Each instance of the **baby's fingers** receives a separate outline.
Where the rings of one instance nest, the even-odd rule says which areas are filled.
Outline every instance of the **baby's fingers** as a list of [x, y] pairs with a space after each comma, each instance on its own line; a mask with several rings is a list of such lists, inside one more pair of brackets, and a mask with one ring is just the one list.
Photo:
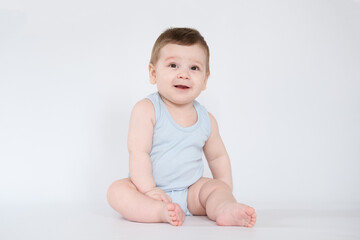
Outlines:
[[166, 202], [167, 203], [171, 203], [172, 201], [172, 199], [166, 194], [165, 193], [162, 197], [162, 201]]
[[158, 194], [156, 194], [150, 197], [154, 199], [154, 200], [163, 201], [163, 199], [162, 195]]

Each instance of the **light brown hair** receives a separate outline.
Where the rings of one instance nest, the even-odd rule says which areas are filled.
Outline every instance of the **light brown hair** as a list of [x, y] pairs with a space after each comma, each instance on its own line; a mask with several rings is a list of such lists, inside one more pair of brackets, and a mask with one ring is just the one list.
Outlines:
[[165, 45], [170, 44], [176, 44], [185, 46], [189, 46], [193, 45], [198, 44], [204, 49], [206, 56], [206, 73], [209, 74], [210, 72], [209, 63], [210, 53], [209, 48], [203, 36], [196, 29], [188, 28], [169, 28], [160, 35], [157, 39], [153, 47], [150, 62], [152, 64], [155, 66], [159, 58], [160, 51]]

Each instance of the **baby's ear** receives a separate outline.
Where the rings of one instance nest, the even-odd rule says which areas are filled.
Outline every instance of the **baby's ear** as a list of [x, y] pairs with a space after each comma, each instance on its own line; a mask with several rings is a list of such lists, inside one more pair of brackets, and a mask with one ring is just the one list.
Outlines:
[[156, 70], [154, 65], [153, 64], [149, 64], [149, 75], [150, 83], [152, 84], [156, 84]]
[[210, 73], [207, 73], [204, 81], [203, 88], [202, 90], [206, 90], [206, 88], [209, 76], [210, 76]]

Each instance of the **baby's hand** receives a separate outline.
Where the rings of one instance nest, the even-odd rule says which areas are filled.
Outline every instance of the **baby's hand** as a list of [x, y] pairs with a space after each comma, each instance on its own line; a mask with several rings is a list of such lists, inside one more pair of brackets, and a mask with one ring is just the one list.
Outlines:
[[161, 201], [168, 203], [172, 202], [172, 199], [161, 189], [156, 187], [151, 190], [145, 193], [145, 195], [153, 199]]

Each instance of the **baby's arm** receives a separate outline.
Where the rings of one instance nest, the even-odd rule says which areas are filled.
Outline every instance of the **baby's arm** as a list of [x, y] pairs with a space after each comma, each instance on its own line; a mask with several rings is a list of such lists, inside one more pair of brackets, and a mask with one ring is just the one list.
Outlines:
[[221, 180], [229, 185], [232, 190], [233, 188], [232, 177], [230, 160], [227, 152], [220, 135], [217, 122], [213, 115], [209, 113], [211, 124], [211, 133], [209, 138], [204, 147], [204, 153], [207, 160], [214, 179], [218, 179]]
[[128, 137], [129, 164], [130, 172], [130, 178], [140, 192], [145, 194], [152, 198], [167, 202], [171, 202], [171, 200], [161, 189], [157, 188], [152, 174], [152, 166], [150, 158], [150, 154], [152, 147], [153, 129], [155, 122], [155, 112], [151, 102], [147, 98], [139, 102], [135, 105], [131, 114]]

